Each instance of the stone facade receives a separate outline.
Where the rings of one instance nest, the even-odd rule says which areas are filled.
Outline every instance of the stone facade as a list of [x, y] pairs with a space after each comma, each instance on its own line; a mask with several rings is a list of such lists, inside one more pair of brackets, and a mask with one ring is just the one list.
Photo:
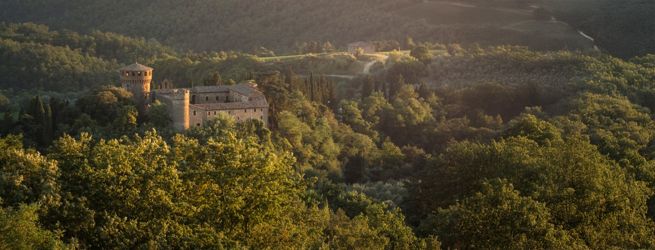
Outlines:
[[157, 100], [165, 104], [167, 108], [175, 129], [184, 130], [194, 126], [200, 126], [205, 122], [211, 119], [215, 119], [219, 114], [226, 114], [232, 116], [238, 122], [254, 119], [261, 120], [266, 127], [268, 123], [268, 110], [269, 106], [264, 94], [257, 89], [257, 85], [253, 82], [246, 82], [235, 85], [209, 86], [202, 86], [190, 88], [170, 89], [157, 89], [150, 92], [150, 85], [153, 69], [139, 64], [134, 64], [121, 69], [121, 85], [128, 90], [133, 93], [135, 102], [141, 107], [140, 111], [145, 110], [150, 102]]
[[153, 69], [149, 67], [136, 63], [122, 68], [121, 67], [120, 72], [121, 86], [129, 91], [133, 94], [133, 98], [136, 105], [140, 112], [144, 112], [147, 104], [148, 104], [150, 91], [150, 87], [152, 79], [152, 75]]

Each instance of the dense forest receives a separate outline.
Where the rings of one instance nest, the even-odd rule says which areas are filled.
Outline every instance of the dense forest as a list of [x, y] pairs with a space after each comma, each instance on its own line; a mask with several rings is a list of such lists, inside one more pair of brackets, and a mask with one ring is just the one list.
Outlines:
[[655, 2], [642, 0], [636, 1], [598, 0], [548, 0], [547, 2], [554, 15], [584, 31], [594, 37], [598, 45], [615, 55], [624, 58], [628, 58], [641, 55], [648, 53], [655, 53], [655, 30], [651, 27], [655, 26], [655, 19], [651, 18], [655, 10]]
[[[153, 41], [97, 31], [82, 34], [36, 24], [0, 24], [0, 56], [5, 63], [0, 64], [0, 248], [14, 249], [119, 248], [220, 248], [377, 249], [502, 248], [517, 249], [552, 248], [655, 248], [655, 123], [652, 118], [655, 107], [655, 56], [645, 55], [626, 60], [605, 54], [564, 51], [535, 51], [523, 47], [420, 43], [413, 44], [409, 53], [397, 51], [379, 55], [312, 55], [275, 61], [237, 52], [182, 53]], [[168, 81], [176, 86], [231, 84], [244, 80], [255, 80], [270, 102], [270, 127], [256, 121], [237, 123], [228, 115], [181, 133], [173, 130], [164, 103], [154, 103], [143, 115], [138, 112], [129, 92], [117, 86], [117, 67], [138, 60], [155, 68], [155, 87]], [[329, 72], [346, 72], [371, 59], [381, 61], [370, 73], [346, 78], [330, 77]]]
[[[0, 1], [0, 21], [43, 23], [59, 29], [64, 28], [86, 33], [99, 29], [135, 37], [145, 37], [182, 50], [206, 51], [233, 50], [252, 52], [263, 47], [284, 53], [299, 51], [299, 44], [310, 41], [329, 42], [342, 49], [348, 43], [361, 40], [394, 40], [402, 42], [408, 37], [423, 41], [451, 43], [494, 45], [520, 45], [542, 50], [556, 50], [563, 49], [580, 50], [589, 49], [588, 42], [567, 24], [547, 23], [551, 13], [533, 12], [529, 5], [540, 1], [525, 0], [511, 6], [512, 11], [492, 7], [509, 1], [462, 1], [482, 6], [478, 8], [459, 4], [460, 2], [401, 0], [370, 0], [348, 1], [308, 0], [299, 2], [291, 0], [206, 0], [181, 2], [162, 0], [147, 1], [131, 0], [112, 1], [48, 0], [27, 1], [17, 0]], [[591, 33], [598, 37], [613, 36], [620, 37], [625, 25], [643, 27], [642, 31], [652, 35], [647, 25], [627, 19], [621, 26], [614, 26], [619, 34], [605, 34], [605, 30]], [[625, 8], [627, 13], [638, 7], [628, 3]], [[617, 47], [609, 47], [611, 52]]]

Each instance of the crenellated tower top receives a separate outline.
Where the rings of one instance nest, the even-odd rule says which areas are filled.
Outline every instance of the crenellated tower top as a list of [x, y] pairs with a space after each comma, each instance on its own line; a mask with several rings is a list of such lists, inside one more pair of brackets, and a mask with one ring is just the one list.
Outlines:
[[133, 94], [133, 98], [135, 102], [140, 108], [144, 108], [147, 103], [149, 97], [150, 91], [150, 87], [152, 79], [153, 69], [147, 66], [137, 63], [132, 64], [124, 67], [119, 70], [121, 77], [121, 86], [129, 91]]

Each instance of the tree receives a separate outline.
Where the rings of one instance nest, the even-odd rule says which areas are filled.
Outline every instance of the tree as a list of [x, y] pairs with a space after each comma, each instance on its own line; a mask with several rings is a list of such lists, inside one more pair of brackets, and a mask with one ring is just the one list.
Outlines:
[[418, 46], [413, 48], [410, 52], [410, 56], [411, 56], [415, 58], [421, 62], [426, 65], [429, 64], [432, 60], [432, 55], [430, 51], [427, 47], [423, 46]]
[[415, 42], [414, 42], [413, 38], [408, 36], [407, 38], [406, 36], [405, 43], [405, 47], [411, 50], [415, 48], [416, 46]]
[[375, 89], [375, 82], [372, 76], [368, 75], [363, 79], [362, 78], [361, 89], [361, 97], [362, 99], [371, 95]]
[[58, 196], [58, 190], [59, 186], [57, 182], [58, 168], [56, 163], [33, 150], [24, 150], [21, 136], [8, 136], [4, 138], [0, 138], [0, 170], [3, 174], [0, 178], [0, 197], [4, 206], [12, 206], [16, 207], [20, 204], [40, 203], [46, 205], [57, 202]]
[[167, 106], [163, 103], [157, 100], [151, 104], [147, 112], [147, 118], [149, 122], [153, 124], [156, 128], [161, 129], [159, 130], [169, 128], [172, 122], [168, 110]]
[[[453, 144], [434, 161], [431, 166], [416, 175], [416, 179], [409, 187], [412, 205], [408, 207], [409, 213], [426, 214], [436, 210], [440, 207], [452, 205], [458, 200], [463, 200], [479, 191], [483, 181], [496, 178], [507, 179], [519, 193], [530, 194], [531, 199], [546, 205], [556, 226], [568, 231], [575, 241], [583, 240], [591, 248], [604, 248], [613, 246], [632, 247], [648, 247], [655, 244], [650, 236], [653, 222], [646, 216], [647, 200], [651, 193], [644, 183], [633, 178], [626, 178], [626, 172], [614, 162], [599, 152], [596, 148], [583, 138], [574, 136], [561, 141], [553, 140], [548, 144], [542, 145], [523, 134], [487, 144], [464, 142]], [[544, 135], [528, 135], [532, 138], [544, 138]], [[626, 226], [632, 229], [615, 233]], [[608, 205], [613, 209], [605, 209]]]
[[35, 205], [22, 205], [15, 208], [0, 208], [0, 248], [5, 249], [77, 249], [72, 245], [67, 245], [62, 242], [58, 234], [39, 227], [38, 217], [37, 213], [39, 208]]
[[205, 78], [204, 85], [207, 86], [216, 86], [223, 85], [223, 81], [222, 78], [218, 72], [213, 72], [211, 76], [206, 79]]
[[[291, 217], [302, 210], [300, 176], [291, 169], [292, 157], [287, 153], [278, 154], [268, 145], [263, 145], [253, 138], [237, 139], [233, 132], [229, 131], [223, 135], [214, 137], [202, 143], [197, 140], [180, 135], [175, 136], [170, 145], [152, 131], [141, 137], [93, 142], [89, 134], [82, 134], [79, 140], [65, 135], [55, 143], [50, 157], [58, 161], [61, 168], [62, 191], [65, 195], [60, 205], [52, 208], [48, 218], [50, 225], [65, 229], [69, 237], [76, 237], [83, 246], [91, 246], [129, 248], [148, 245], [188, 247], [211, 247], [246, 245], [258, 245], [265, 241], [283, 244], [297, 240], [288, 235], [275, 233], [286, 230], [295, 230]], [[276, 230], [259, 231], [265, 228], [276, 228]]]
[[585, 248], [584, 242], [577, 241], [564, 230], [553, 224], [550, 212], [545, 204], [535, 201], [529, 197], [521, 196], [507, 180], [495, 179], [482, 184], [481, 191], [445, 209], [440, 209], [434, 217], [426, 221], [423, 227], [428, 227], [430, 232], [438, 235], [444, 245], [455, 248], [508, 249], [542, 249]]
[[10, 100], [4, 95], [1, 92], [0, 95], [0, 112], [5, 112], [9, 111]]

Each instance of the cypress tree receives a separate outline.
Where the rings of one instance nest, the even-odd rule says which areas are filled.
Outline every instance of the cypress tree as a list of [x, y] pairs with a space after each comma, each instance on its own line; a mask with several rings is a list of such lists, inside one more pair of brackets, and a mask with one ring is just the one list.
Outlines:
[[430, 96], [432, 92], [431, 91], [428, 87], [423, 81], [418, 88], [418, 93], [421, 98], [426, 99]]
[[49, 104], [45, 104], [44, 109], [43, 122], [41, 127], [42, 129], [41, 134], [42, 132], [41, 139], [41, 145], [45, 146], [46, 145], [50, 144], [54, 136], [53, 121], [52, 112], [51, 108]]
[[373, 93], [373, 91], [377, 90], [376, 84], [373, 79], [370, 75], [367, 75], [365, 79], [363, 79], [363, 81], [361, 89], [361, 97], [362, 99], [369, 96]]

